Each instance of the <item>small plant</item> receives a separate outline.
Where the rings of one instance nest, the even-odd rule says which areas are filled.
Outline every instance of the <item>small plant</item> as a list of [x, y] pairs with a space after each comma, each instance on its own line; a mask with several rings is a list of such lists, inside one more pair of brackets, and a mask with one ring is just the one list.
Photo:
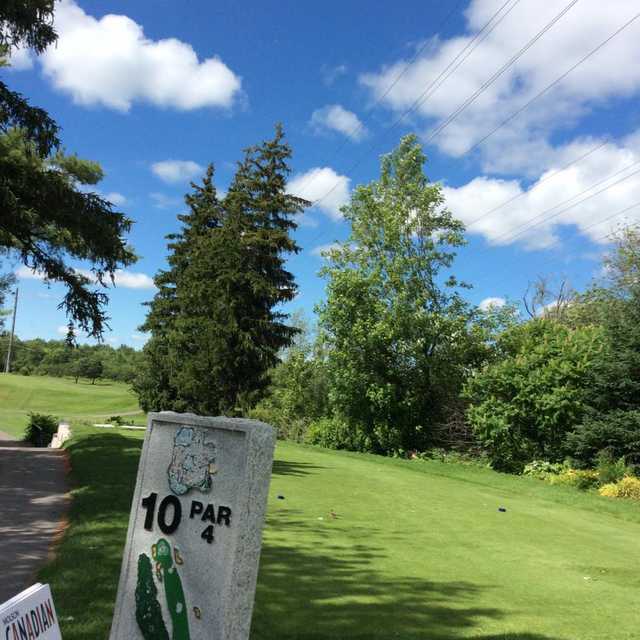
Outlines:
[[599, 489], [599, 494], [606, 497], [619, 498], [625, 498], [640, 501], [640, 478], [629, 476], [625, 476], [617, 482], [606, 484]]
[[600, 484], [604, 485], [617, 482], [627, 475], [630, 475], [630, 471], [626, 465], [624, 457], [618, 459], [614, 459], [610, 451], [604, 450], [597, 455], [597, 470], [599, 477]]
[[121, 416], [117, 415], [115, 416], [111, 416], [108, 420], [108, 422], [117, 426], [121, 426], [126, 423], [125, 422], [124, 420]]
[[58, 428], [58, 420], [55, 416], [33, 413], [29, 413], [29, 423], [26, 429], [25, 436], [25, 440], [37, 447], [47, 447], [51, 441]]

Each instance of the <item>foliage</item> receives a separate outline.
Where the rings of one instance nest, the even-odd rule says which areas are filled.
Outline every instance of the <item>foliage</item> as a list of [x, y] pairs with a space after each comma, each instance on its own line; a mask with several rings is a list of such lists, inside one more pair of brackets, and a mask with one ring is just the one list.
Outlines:
[[79, 376], [87, 378], [93, 383], [102, 376], [104, 368], [102, 362], [97, 358], [89, 356], [78, 360], [77, 365], [77, 372]]
[[607, 484], [606, 484], [599, 489], [599, 493], [603, 496], [617, 498], [626, 498], [640, 501], [640, 478], [629, 476], [625, 476], [616, 482]]
[[[42, 375], [58, 377], [71, 376], [77, 379], [85, 374], [80, 372], [78, 366], [81, 361], [88, 359], [102, 361], [103, 371], [101, 378], [124, 382], [131, 382], [140, 368], [142, 361], [142, 353], [124, 344], [116, 348], [107, 344], [91, 345], [82, 344], [72, 347], [63, 340], [48, 340], [36, 339], [23, 341], [14, 336], [11, 371], [24, 375]], [[8, 337], [0, 337], [0, 358], [3, 363], [8, 345]]]
[[[3, 213], [0, 219], [0, 249], [18, 257], [24, 265], [42, 273], [46, 281], [63, 283], [68, 290], [60, 304], [71, 320], [91, 336], [101, 338], [108, 319], [104, 309], [109, 297], [102, 291], [91, 286], [96, 282], [104, 287], [113, 279], [117, 269], [133, 263], [136, 257], [123, 238], [133, 224], [124, 214], [114, 211], [112, 204], [97, 194], [80, 188], [84, 185], [95, 185], [102, 177], [102, 171], [96, 163], [80, 159], [61, 150], [57, 126], [44, 110], [32, 107], [20, 94], [11, 91], [0, 81], [0, 209]], [[54, 3], [49, 0], [12, 0], [0, 6], [0, 53], [9, 54], [11, 47], [26, 45], [41, 53], [57, 37], [52, 25]], [[69, 265], [69, 258], [88, 262], [93, 273], [89, 278]]]
[[521, 471], [525, 464], [537, 458], [557, 462], [562, 461], [566, 434], [584, 417], [595, 379], [597, 362], [603, 347], [603, 330], [590, 326], [572, 329], [549, 319], [535, 319], [509, 328], [499, 338], [497, 347], [503, 358], [486, 366], [469, 379], [464, 392], [472, 402], [467, 415], [480, 440], [488, 450], [495, 468], [510, 471]]
[[363, 430], [354, 427], [338, 417], [325, 417], [312, 422], [307, 429], [303, 440], [308, 444], [318, 445], [329, 449], [340, 450], [342, 449], [359, 451], [365, 451], [371, 448], [368, 436]]
[[463, 452], [453, 450], [449, 450], [438, 447], [435, 447], [423, 452], [410, 451], [403, 453], [410, 459], [437, 461], [444, 463], [451, 464], [469, 465], [474, 466], [485, 467], [489, 466], [488, 460], [484, 455], [475, 453]]
[[599, 485], [599, 475], [597, 471], [591, 470], [566, 469], [557, 474], [550, 474], [546, 479], [551, 485], [561, 485], [572, 486], [582, 490], [590, 489]]
[[23, 46], [33, 49], [38, 53], [42, 53], [46, 47], [58, 38], [53, 26], [54, 0], [4, 0], [0, 14], [0, 46], [7, 50], [12, 47]]
[[617, 459], [614, 458], [610, 450], [605, 449], [600, 451], [597, 457], [597, 471], [600, 484], [603, 485], [609, 483], [616, 482], [625, 476], [631, 474], [631, 470], [626, 463], [624, 457]]
[[473, 312], [457, 291], [457, 279], [441, 274], [453, 264], [456, 248], [463, 245], [463, 227], [445, 207], [441, 186], [429, 182], [423, 171], [425, 157], [415, 136], [406, 136], [393, 153], [383, 157], [379, 180], [357, 187], [343, 213], [351, 225], [351, 238], [325, 253], [328, 263], [321, 273], [327, 280], [327, 301], [319, 307], [321, 337], [326, 347], [330, 408], [341, 424], [364, 436], [356, 438], [374, 452], [387, 452], [402, 448], [425, 448], [429, 443], [432, 425], [445, 419], [447, 405], [455, 400], [468, 367], [485, 359], [487, 355], [482, 333], [469, 330]]
[[29, 422], [26, 429], [24, 439], [33, 445], [39, 447], [47, 447], [51, 441], [58, 428], [58, 419], [51, 415], [35, 413], [29, 413]]
[[292, 342], [297, 330], [286, 323], [288, 316], [279, 309], [282, 303], [292, 300], [296, 291], [293, 275], [285, 269], [285, 254], [300, 250], [290, 235], [297, 225], [292, 218], [309, 203], [285, 192], [291, 148], [284, 142], [282, 129], [278, 125], [274, 139], [246, 150], [225, 198], [221, 201], [213, 184], [213, 166], [209, 167], [201, 186], [193, 185], [194, 192], [185, 198], [190, 212], [179, 217], [184, 226], [180, 232], [169, 236], [169, 269], [158, 273], [155, 280], [158, 287], [143, 329], [153, 334], [144, 351], [149, 365], [143, 375], [136, 379], [134, 386], [144, 409], [190, 411], [206, 414], [246, 412], [264, 393], [269, 381], [269, 371], [278, 363], [278, 352]]
[[551, 476], [557, 475], [568, 469], [564, 463], [553, 463], [542, 460], [534, 460], [524, 466], [522, 474], [528, 476], [543, 480], [547, 480]]
[[623, 457], [630, 463], [640, 464], [640, 410], [624, 410], [618, 409], [611, 412], [587, 416], [567, 437], [565, 448], [577, 458], [589, 464], [596, 464], [600, 452], [606, 452], [615, 459]]
[[326, 415], [328, 401], [327, 396], [326, 369], [323, 356], [317, 345], [314, 347], [305, 322], [294, 313], [291, 322], [299, 331], [292, 345], [283, 351], [281, 359], [271, 373], [271, 382], [266, 395], [250, 413], [251, 417], [264, 421], [276, 427], [279, 438], [301, 442], [310, 423]]

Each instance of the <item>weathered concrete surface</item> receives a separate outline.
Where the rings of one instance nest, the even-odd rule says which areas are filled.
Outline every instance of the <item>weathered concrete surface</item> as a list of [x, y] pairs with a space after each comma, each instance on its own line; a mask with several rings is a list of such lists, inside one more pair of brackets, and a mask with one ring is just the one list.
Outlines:
[[197, 640], [248, 640], [261, 545], [261, 537], [272, 465], [275, 433], [269, 425], [250, 420], [162, 412], [150, 414], [136, 483], [110, 640], [143, 640], [140, 619], [147, 629], [165, 627], [170, 637]]
[[2, 563], [0, 586], [0, 603], [7, 600], [35, 582], [37, 571], [46, 563], [54, 536], [60, 531], [68, 500], [64, 451], [47, 448], [29, 448], [7, 434], [0, 432], [0, 556]]

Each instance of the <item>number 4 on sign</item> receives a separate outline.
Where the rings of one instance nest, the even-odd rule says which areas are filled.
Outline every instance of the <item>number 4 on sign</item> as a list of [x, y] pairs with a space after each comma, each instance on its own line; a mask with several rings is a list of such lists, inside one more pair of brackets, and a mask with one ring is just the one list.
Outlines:
[[207, 543], [211, 544], [214, 540], [214, 536], [213, 525], [208, 525], [202, 533], [201, 536]]

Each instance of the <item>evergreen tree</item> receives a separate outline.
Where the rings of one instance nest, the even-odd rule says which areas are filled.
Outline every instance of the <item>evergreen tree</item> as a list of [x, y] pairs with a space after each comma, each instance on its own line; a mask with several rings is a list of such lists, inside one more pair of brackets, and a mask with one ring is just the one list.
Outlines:
[[[80, 185], [94, 185], [104, 176], [98, 164], [62, 152], [58, 125], [44, 110], [33, 106], [20, 94], [11, 90], [0, 80], [0, 230], [0, 253], [16, 257], [26, 266], [42, 273], [47, 281], [63, 283], [67, 291], [60, 304], [71, 320], [90, 335], [101, 338], [108, 319], [105, 313], [108, 297], [102, 290], [92, 288], [94, 279], [102, 286], [106, 286], [118, 269], [134, 263], [136, 257], [123, 238], [133, 223], [122, 213], [114, 210], [112, 204], [97, 194], [86, 192]], [[12, 0], [0, 3], [0, 66], [10, 63], [12, 51], [17, 47], [29, 47], [40, 54], [58, 39], [53, 25], [54, 0]], [[87, 261], [96, 278], [88, 278], [76, 271], [69, 263], [70, 259]]]
[[286, 193], [287, 164], [291, 151], [279, 126], [274, 139], [246, 150], [226, 197], [221, 202], [213, 184], [213, 166], [208, 168], [202, 186], [192, 185], [194, 192], [186, 197], [189, 213], [179, 216], [184, 228], [170, 237], [169, 269], [159, 273], [155, 280], [158, 290], [143, 328], [153, 335], [145, 348], [148, 364], [145, 372], [134, 385], [144, 409], [170, 409], [203, 413], [237, 413], [254, 404], [268, 384], [268, 372], [278, 361], [277, 352], [291, 343], [297, 329], [286, 324], [287, 315], [276, 309], [278, 305], [293, 298], [296, 290], [293, 275], [285, 269], [285, 254], [299, 250], [289, 233], [297, 227], [292, 217], [306, 206], [306, 201]]

